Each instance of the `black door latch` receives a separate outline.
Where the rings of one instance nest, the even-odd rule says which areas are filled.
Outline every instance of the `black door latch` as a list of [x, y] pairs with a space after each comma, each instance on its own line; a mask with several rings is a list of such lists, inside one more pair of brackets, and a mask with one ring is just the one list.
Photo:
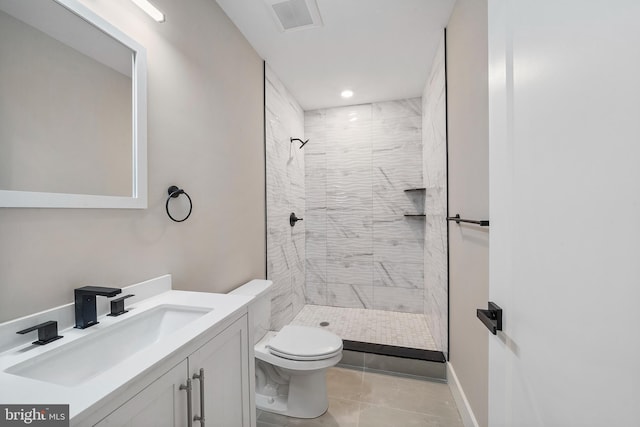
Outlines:
[[493, 302], [488, 302], [488, 310], [481, 309], [477, 309], [477, 316], [490, 331], [496, 336], [497, 332], [502, 330], [502, 309]]

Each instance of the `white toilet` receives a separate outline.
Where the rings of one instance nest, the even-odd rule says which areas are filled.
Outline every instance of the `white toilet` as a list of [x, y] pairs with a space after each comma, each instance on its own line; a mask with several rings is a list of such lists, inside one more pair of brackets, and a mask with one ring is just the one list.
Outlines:
[[315, 327], [288, 325], [283, 327], [279, 332], [269, 331], [271, 312], [271, 281], [263, 280], [254, 280], [230, 292], [234, 294], [250, 295], [255, 297], [249, 307], [249, 318], [254, 328], [254, 348], [256, 363], [256, 407], [261, 410], [299, 418], [315, 418], [326, 412], [328, 405], [326, 386], [326, 370], [339, 362], [342, 357], [342, 341], [340, 337], [326, 330]]

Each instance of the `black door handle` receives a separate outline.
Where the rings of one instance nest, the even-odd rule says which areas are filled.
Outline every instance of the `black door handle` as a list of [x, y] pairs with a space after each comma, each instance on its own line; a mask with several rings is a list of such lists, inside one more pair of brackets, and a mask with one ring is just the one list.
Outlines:
[[502, 309], [493, 302], [488, 302], [488, 310], [481, 309], [477, 309], [477, 316], [483, 323], [492, 333], [492, 334], [496, 335], [498, 330], [502, 331]]
[[303, 219], [304, 218], [300, 218], [296, 217], [295, 213], [291, 213], [289, 219], [290, 225], [293, 227], [297, 221], [302, 221]]

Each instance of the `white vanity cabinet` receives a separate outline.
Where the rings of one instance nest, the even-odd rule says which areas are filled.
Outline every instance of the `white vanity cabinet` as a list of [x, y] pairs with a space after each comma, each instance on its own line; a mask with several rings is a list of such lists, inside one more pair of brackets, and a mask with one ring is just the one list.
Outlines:
[[[254, 362], [250, 360], [247, 318], [245, 314], [213, 338], [204, 344], [167, 372], [160, 373], [154, 381], [95, 425], [99, 427], [125, 426], [138, 427], [169, 427], [180, 426], [185, 427], [202, 425], [198, 419], [204, 410], [206, 427], [252, 427], [252, 421], [250, 399], [250, 365]], [[184, 390], [189, 381], [192, 391]], [[204, 376], [204, 382], [197, 378], [202, 372]]]
[[[200, 416], [204, 407], [206, 427], [251, 427], [250, 386], [250, 366], [255, 361], [249, 360], [248, 331], [246, 322], [247, 316], [243, 316], [242, 320], [235, 323], [195, 352], [188, 359], [189, 374], [192, 379], [193, 411], [194, 415]], [[199, 375], [201, 368], [204, 372], [204, 382], [194, 379], [194, 375]], [[204, 406], [201, 400], [201, 395], [204, 395]]]
[[186, 359], [163, 375], [96, 425], [100, 427], [114, 426], [145, 427], [170, 427], [186, 425], [187, 409], [186, 404], [187, 400], [185, 392], [179, 389], [181, 384], [185, 384], [186, 377], [188, 370], [188, 362]]

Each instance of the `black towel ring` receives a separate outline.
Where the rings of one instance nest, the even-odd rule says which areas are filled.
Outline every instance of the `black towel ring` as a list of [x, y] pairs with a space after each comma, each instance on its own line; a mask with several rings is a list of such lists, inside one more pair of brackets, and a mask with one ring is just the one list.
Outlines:
[[[168, 196], [165, 207], [166, 208], [166, 212], [170, 219], [176, 222], [182, 222], [189, 218], [191, 214], [193, 205], [192, 206], [192, 201], [190, 197], [184, 190], [179, 188], [176, 186], [170, 186], [168, 189], [169, 198]], [[176, 198], [183, 193], [187, 198], [189, 202], [190, 208], [189, 206], [189, 211], [185, 218], [179, 220], [174, 218], [169, 211], [169, 203], [172, 198]]]

